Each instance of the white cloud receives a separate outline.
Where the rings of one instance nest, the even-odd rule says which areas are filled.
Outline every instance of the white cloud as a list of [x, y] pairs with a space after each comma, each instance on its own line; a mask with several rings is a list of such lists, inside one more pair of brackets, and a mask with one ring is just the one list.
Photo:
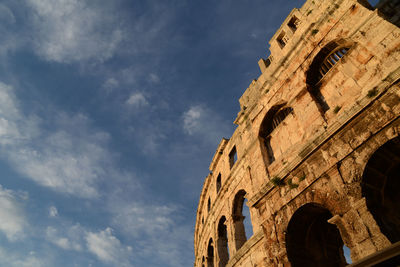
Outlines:
[[98, 195], [95, 183], [104, 171], [102, 167], [102, 162], [106, 160], [105, 151], [101, 146], [83, 137], [83, 140], [65, 131], [61, 130], [45, 137], [42, 141], [41, 147], [37, 148], [30, 144], [26, 146], [19, 147], [9, 152], [9, 157], [15, 168], [20, 172], [33, 180], [39, 184], [53, 189], [59, 191], [84, 197], [94, 197]]
[[57, 191], [88, 198], [97, 197], [98, 193], [96, 183], [107, 171], [111, 155], [104, 146], [109, 138], [108, 134], [100, 131], [95, 131], [90, 128], [90, 121], [86, 116], [79, 114], [72, 116], [55, 112], [54, 118], [49, 118], [53, 121], [52, 130], [47, 130], [42, 126], [39, 119], [32, 116], [28, 117], [20, 112], [13, 89], [5, 84], [0, 83], [0, 155], [6, 158], [17, 171], [41, 185]]
[[194, 105], [189, 108], [182, 116], [183, 128], [184, 132], [192, 136], [196, 136], [200, 138], [204, 141], [212, 143], [216, 143], [224, 136], [231, 134], [230, 123], [222, 119], [222, 117], [212, 110], [204, 106], [200, 105]]
[[152, 234], [168, 231], [174, 224], [173, 215], [176, 211], [175, 207], [171, 206], [146, 205], [137, 202], [133, 202], [129, 204], [126, 203], [119, 208], [120, 209], [113, 210], [117, 212], [113, 218], [113, 224], [118, 226], [126, 232], [133, 236], [137, 236], [145, 234], [148, 235], [154, 235]]
[[49, 209], [49, 216], [52, 217], [57, 217], [58, 215], [58, 211], [56, 207], [54, 206], [50, 206]]
[[148, 265], [185, 266], [192, 260], [182, 256], [182, 250], [187, 249], [192, 246], [193, 240], [192, 226], [187, 224], [181, 216], [180, 211], [181, 207], [169, 204], [161, 205], [130, 201], [129, 204], [120, 200], [115, 200], [109, 203], [111, 211], [114, 215], [112, 221], [112, 225], [120, 230], [124, 233], [126, 238], [130, 238], [135, 242], [134, 257], [144, 257], [152, 260]]
[[107, 91], [105, 92], [109, 92], [108, 93], [112, 91], [119, 86], [119, 81], [114, 78], [111, 78], [107, 79], [104, 83], [102, 87]]
[[96, 232], [83, 227], [78, 224], [71, 225], [71, 224], [65, 221], [58, 225], [52, 226], [48, 226], [45, 231], [45, 239], [49, 242], [64, 250], [80, 252], [88, 252], [96, 256], [101, 261], [118, 266], [131, 266], [130, 259], [132, 252], [132, 247], [123, 245], [119, 239], [114, 234], [112, 229], [108, 227], [104, 230]]
[[183, 118], [183, 126], [185, 131], [190, 135], [192, 135], [196, 133], [202, 125], [201, 126], [201, 121], [202, 113], [204, 113], [203, 107], [199, 106], [194, 106], [184, 113]]
[[[10, 51], [14, 51], [19, 47], [26, 41], [26, 37], [16, 33], [18, 31], [17, 28], [16, 17], [12, 10], [8, 7], [6, 3], [0, 3], [0, 36], [3, 38], [0, 38], [0, 56], [4, 56]], [[3, 58], [1, 64], [5, 64], [6, 61]]]
[[0, 265], [2, 266], [15, 267], [37, 267], [54, 266], [54, 265], [50, 263], [49, 255], [46, 255], [46, 257], [38, 257], [35, 255], [36, 253], [32, 251], [26, 254], [25, 254], [21, 252], [12, 251], [5, 248], [0, 247]]
[[130, 252], [132, 251], [132, 248], [123, 246], [119, 240], [114, 236], [111, 228], [106, 228], [105, 230], [96, 233], [92, 232], [88, 232], [85, 237], [89, 251], [98, 257], [102, 261], [109, 263], [113, 263], [119, 266], [128, 266], [130, 265], [128, 260]]
[[14, 241], [20, 239], [24, 233], [24, 229], [26, 226], [26, 220], [23, 209], [21, 205], [20, 200], [21, 196], [18, 196], [14, 191], [5, 189], [0, 185], [0, 231], [4, 233], [9, 241]]
[[36, 53], [47, 60], [66, 63], [77, 61], [94, 59], [92, 60], [103, 61], [113, 56], [121, 41], [123, 36], [122, 31], [118, 26], [118, 17], [113, 17], [114, 13], [101, 8], [102, 4], [98, 7], [91, 6], [84, 1], [72, 0], [29, 0], [28, 2], [34, 12], [33, 26], [34, 30], [33, 34]]
[[150, 73], [149, 76], [149, 78], [151, 82], [156, 84], [160, 82], [160, 79], [158, 75], [154, 73]]
[[134, 92], [136, 93], [132, 93], [126, 102], [129, 106], [136, 107], [136, 108], [146, 106], [149, 104], [145, 96], [140, 92]]
[[47, 227], [45, 234], [46, 240], [52, 243], [65, 250], [70, 250], [81, 251], [82, 249], [82, 241], [83, 243], [82, 237], [84, 233], [84, 230], [79, 225], [75, 225], [63, 230], [61, 235], [58, 230], [52, 226]]
[[15, 17], [12, 11], [6, 6], [2, 4], [0, 4], [0, 21], [3, 23], [10, 24], [14, 24], [16, 21]]

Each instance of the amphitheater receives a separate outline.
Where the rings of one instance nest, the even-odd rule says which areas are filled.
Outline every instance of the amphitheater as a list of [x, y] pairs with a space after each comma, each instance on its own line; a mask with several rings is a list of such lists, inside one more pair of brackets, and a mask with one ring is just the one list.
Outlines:
[[400, 266], [400, 20], [400, 0], [381, 0], [374, 8], [365, 0], [307, 0], [301, 8], [292, 10], [270, 41], [270, 57], [258, 61], [262, 74], [251, 83], [239, 100], [240, 110], [234, 122], [237, 126], [230, 139], [222, 139], [211, 161], [209, 174], [205, 179], [198, 206], [194, 238], [195, 267], [234, 266], [315, 266], [319, 267], [356, 266]]

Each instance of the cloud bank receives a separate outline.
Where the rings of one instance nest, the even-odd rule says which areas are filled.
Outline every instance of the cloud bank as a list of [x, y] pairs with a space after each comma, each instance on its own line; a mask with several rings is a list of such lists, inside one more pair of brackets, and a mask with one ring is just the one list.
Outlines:
[[3, 232], [9, 241], [15, 241], [19, 239], [23, 236], [26, 225], [26, 220], [23, 209], [21, 205], [21, 197], [15, 191], [4, 189], [0, 184], [0, 231]]
[[75, 61], [90, 60], [103, 61], [109, 59], [115, 52], [123, 38], [123, 31], [118, 25], [117, 17], [114, 17], [113, 12], [107, 11], [99, 6], [92, 6], [84, 1], [70, 0], [29, 0], [28, 3], [34, 12], [33, 23], [33, 27], [34, 31], [33, 36], [35, 48], [35, 52], [46, 60], [64, 63], [70, 63]]
[[91, 130], [89, 119], [81, 114], [70, 116], [63, 113], [57, 113], [51, 120], [51, 129], [46, 129], [42, 120], [37, 117], [24, 115], [20, 109], [13, 88], [0, 82], [0, 136], [1, 156], [5, 157], [16, 170], [28, 178], [43, 186], [48, 187], [56, 191], [87, 198], [95, 197], [99, 194], [96, 183], [106, 173], [106, 169], [109, 164], [111, 155], [106, 148], [106, 143], [109, 137], [105, 132]]

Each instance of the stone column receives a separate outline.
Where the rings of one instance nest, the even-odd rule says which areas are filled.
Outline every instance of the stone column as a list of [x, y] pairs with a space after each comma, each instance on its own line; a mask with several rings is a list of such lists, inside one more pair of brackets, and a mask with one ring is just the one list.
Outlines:
[[377, 251], [391, 245], [390, 241], [382, 234], [378, 226], [371, 213], [368, 211], [365, 198], [361, 198], [361, 199], [351, 204], [352, 208], [342, 216], [336, 215], [329, 220], [328, 222], [336, 225], [340, 232], [345, 245], [351, 250], [351, 257], [354, 262]]
[[227, 263], [229, 261], [228, 244], [228, 240], [224, 238], [220, 237], [217, 240], [216, 244], [217, 250], [217, 266], [220, 267], [224, 267]]
[[245, 242], [247, 241], [245, 233], [245, 228], [243, 222], [245, 218], [245, 216], [239, 215], [234, 215], [233, 217], [232, 215], [233, 221], [233, 225], [234, 239], [234, 243], [236, 251], [240, 249]]

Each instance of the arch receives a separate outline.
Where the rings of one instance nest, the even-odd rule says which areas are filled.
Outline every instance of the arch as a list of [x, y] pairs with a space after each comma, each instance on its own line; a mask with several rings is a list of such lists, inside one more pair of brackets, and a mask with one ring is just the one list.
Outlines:
[[214, 239], [210, 238], [207, 249], [207, 267], [214, 267], [214, 253], [213, 240]]
[[211, 200], [209, 196], [207, 204], [207, 211], [209, 212], [211, 208]]
[[[243, 190], [239, 190], [236, 194], [234, 199], [233, 206], [232, 218], [233, 220], [234, 242], [236, 250], [239, 250], [247, 240], [245, 227], [245, 223], [244, 221], [246, 217], [244, 216], [243, 215], [243, 207], [246, 200], [245, 196], [247, 191]], [[249, 224], [251, 227], [251, 220], [249, 217]]]
[[216, 190], [217, 194], [219, 193], [221, 186], [221, 174], [219, 173], [216, 180]]
[[312, 97], [317, 103], [322, 112], [326, 112], [330, 108], [326, 101], [324, 97], [321, 93], [319, 89], [321, 85], [321, 81], [323, 78], [332, 68], [337, 63], [344, 57], [353, 45], [353, 43], [347, 40], [341, 39], [332, 41], [325, 45], [314, 58], [306, 74], [306, 80], [307, 88], [310, 93]]
[[372, 215], [380, 228], [381, 232], [393, 243], [400, 241], [400, 210], [399, 206], [400, 200], [400, 194], [398, 194], [398, 188], [400, 188], [400, 137], [398, 136], [384, 144], [373, 153], [366, 165], [363, 173], [361, 185], [362, 191], [362, 196], [365, 197], [367, 206]]
[[205, 267], [205, 258], [203, 255], [202, 260], [202, 265], [200, 266]]
[[217, 230], [218, 234], [217, 246], [218, 256], [218, 266], [221, 267], [225, 267], [229, 260], [228, 238], [227, 234], [226, 217], [222, 216], [219, 221]]
[[293, 267], [302, 266], [329, 267], [338, 267], [346, 265], [343, 249], [343, 243], [339, 231], [335, 225], [330, 224], [327, 220], [332, 217], [330, 211], [318, 204], [314, 203], [308, 203], [299, 208], [293, 215], [288, 224], [286, 236], [286, 246], [288, 258]]
[[259, 136], [260, 142], [263, 149], [263, 155], [266, 160], [267, 164], [270, 164], [275, 161], [274, 151], [273, 150], [270, 143], [271, 141], [271, 134], [287, 116], [293, 112], [293, 109], [290, 107], [284, 105], [286, 104], [280, 104], [274, 106], [268, 111], [263, 120], [260, 127]]

